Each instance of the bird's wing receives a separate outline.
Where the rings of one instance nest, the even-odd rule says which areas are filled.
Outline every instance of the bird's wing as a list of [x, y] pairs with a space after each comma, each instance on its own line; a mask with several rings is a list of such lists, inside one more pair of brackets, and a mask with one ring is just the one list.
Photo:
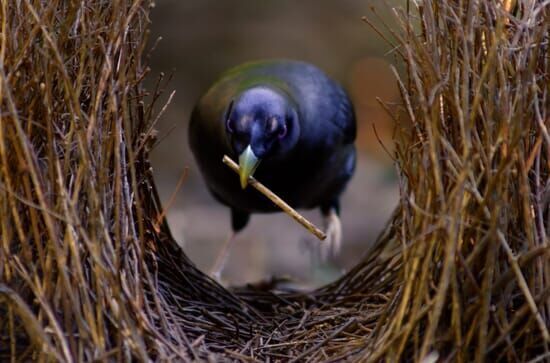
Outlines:
[[356, 137], [356, 124], [354, 110], [346, 91], [336, 82], [327, 77], [325, 73], [315, 66], [307, 63], [296, 61], [282, 61], [270, 64], [270, 71], [276, 74], [285, 81], [291, 94], [305, 115], [306, 121], [315, 133], [323, 130], [331, 134], [339, 134], [338, 138], [342, 144], [353, 143]]
[[356, 135], [356, 123], [354, 110], [350, 100], [347, 94], [342, 87], [337, 84], [334, 85], [335, 93], [336, 112], [330, 120], [330, 121], [338, 127], [342, 131], [343, 137], [343, 141], [345, 144], [354, 142]]

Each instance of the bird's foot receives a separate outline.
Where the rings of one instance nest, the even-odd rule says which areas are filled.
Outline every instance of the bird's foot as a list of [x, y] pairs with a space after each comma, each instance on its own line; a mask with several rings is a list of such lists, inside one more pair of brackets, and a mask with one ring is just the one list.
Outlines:
[[340, 219], [338, 215], [334, 209], [331, 209], [328, 214], [324, 218], [324, 223], [325, 225], [327, 238], [322, 242], [320, 252], [322, 260], [326, 260], [330, 257], [333, 257], [338, 255], [340, 251], [342, 242], [342, 227]]
[[221, 270], [211, 272], [211, 278], [213, 279], [220, 284], [222, 284], [222, 278], [221, 274], [222, 270], [220, 269]]

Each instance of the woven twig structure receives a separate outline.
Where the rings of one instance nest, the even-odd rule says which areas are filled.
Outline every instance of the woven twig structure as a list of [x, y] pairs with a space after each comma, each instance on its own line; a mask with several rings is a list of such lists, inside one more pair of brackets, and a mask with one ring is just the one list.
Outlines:
[[405, 63], [406, 75], [396, 75], [403, 102], [399, 108], [387, 108], [396, 121], [395, 158], [401, 184], [401, 201], [383, 233], [358, 265], [334, 283], [308, 293], [278, 290], [277, 283], [226, 290], [196, 268], [172, 238], [153, 181], [147, 154], [155, 142], [154, 127], [162, 108], [157, 105], [163, 80], [149, 93], [145, 91], [149, 2], [144, 0], [67, 2], [63, 1], [0, 0], [0, 361], [186, 361], [206, 359], [248, 361], [436, 361], [542, 361], [550, 359], [550, 241], [550, 63], [549, 50], [550, 2], [541, 0], [497, 1], [417, 1], [394, 11], [400, 27], [383, 31], [398, 60]]

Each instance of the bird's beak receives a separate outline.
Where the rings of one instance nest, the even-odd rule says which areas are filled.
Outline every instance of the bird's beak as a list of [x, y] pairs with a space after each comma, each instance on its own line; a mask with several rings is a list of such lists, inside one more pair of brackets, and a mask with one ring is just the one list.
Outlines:
[[259, 164], [261, 160], [257, 158], [252, 150], [250, 145], [240, 154], [239, 158], [240, 176], [241, 188], [245, 189], [248, 183], [248, 178], [253, 175]]

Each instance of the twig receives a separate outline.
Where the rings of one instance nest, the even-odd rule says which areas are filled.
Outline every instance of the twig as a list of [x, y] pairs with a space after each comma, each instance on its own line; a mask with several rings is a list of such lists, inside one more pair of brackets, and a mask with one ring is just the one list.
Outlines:
[[291, 362], [295, 362], [299, 361], [308, 355], [318, 350], [324, 345], [331, 340], [335, 338], [345, 330], [352, 324], [356, 322], [356, 319], [354, 316], [343, 325], [327, 337], [312, 347], [304, 351], [298, 356], [291, 361]]
[[510, 264], [516, 276], [517, 281], [519, 286], [536, 321], [541, 332], [543, 338], [546, 342], [550, 342], [550, 335], [546, 326], [545, 320], [542, 317], [538, 309], [524, 276], [518, 263], [518, 258], [514, 255], [512, 250], [506, 240], [503, 233], [499, 230], [497, 230], [497, 234], [499, 241], [501, 245], [504, 249], [507, 255]]
[[153, 226], [158, 233], [160, 231], [160, 227], [168, 211], [173, 204], [177, 195], [179, 191], [183, 185], [188, 175], [188, 167], [185, 167], [183, 172], [180, 178], [166, 205], [162, 210], [160, 214], [156, 218], [156, 220]]
[[[250, 176], [249, 179], [249, 184], [269, 199], [286, 213], [303, 226], [310, 232], [315, 235], [319, 240], [326, 240], [326, 234], [299, 213], [265, 186], [254, 178]], [[239, 172], [239, 166], [230, 158], [225, 154], [223, 158], [223, 163], [230, 167], [234, 171], [238, 174]]]

